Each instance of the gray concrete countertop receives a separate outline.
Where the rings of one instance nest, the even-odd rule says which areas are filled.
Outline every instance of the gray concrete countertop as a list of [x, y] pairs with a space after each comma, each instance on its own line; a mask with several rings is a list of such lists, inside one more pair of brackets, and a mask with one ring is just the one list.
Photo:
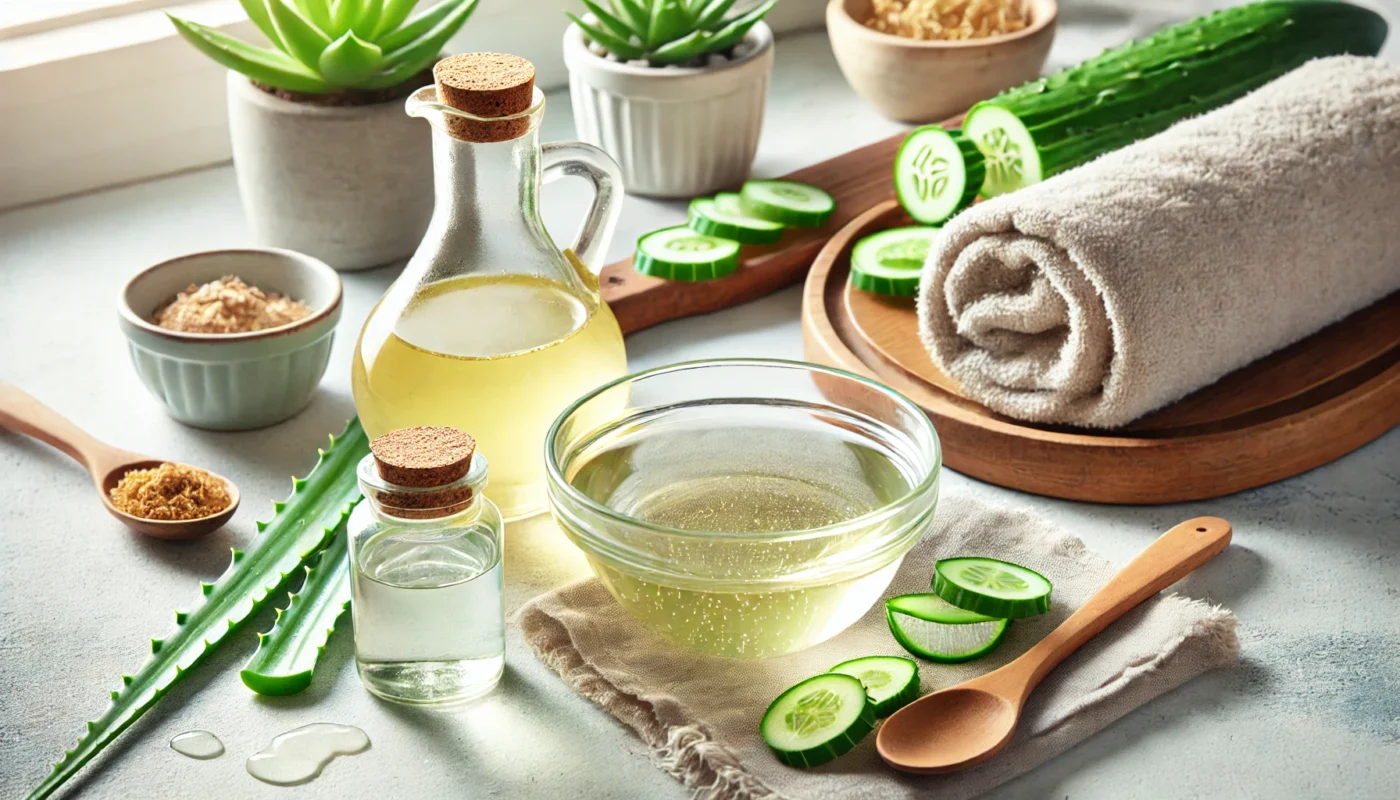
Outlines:
[[[82, 469], [52, 449], [15, 435], [0, 433], [0, 798], [22, 797], [106, 704], [106, 693], [145, 659], [148, 639], [172, 629], [172, 610], [195, 603], [198, 580], [211, 580], [289, 488], [288, 476], [307, 472], [315, 449], [354, 412], [348, 382], [352, 345], [364, 317], [394, 275], [391, 269], [345, 275], [345, 311], [326, 380], [311, 407], [288, 423], [254, 433], [220, 435], [174, 423], [138, 382], [116, 326], [116, 292], [130, 273], [175, 254], [248, 243], [231, 169], [224, 167], [25, 209], [0, 216], [0, 379], [18, 384], [97, 436], [120, 446], [208, 466], [233, 478], [243, 490], [244, 505], [226, 529], [199, 543], [169, 545], [129, 533], [103, 512]], [[1244, 650], [1238, 667], [1209, 674], [1131, 714], [1095, 738], [991, 794], [998, 798], [1253, 797], [1395, 798], [1400, 776], [1400, 430], [1299, 478], [1215, 501], [1153, 508], [1106, 507], [1033, 497], [948, 474], [944, 490], [1035, 509], [1073, 531], [1106, 556], [1124, 562], [1174, 522], [1203, 513], [1224, 516], [1236, 525], [1235, 546], [1187, 581], [1186, 592], [1229, 606], [1239, 615]], [[497, 693], [449, 713], [408, 710], [375, 701], [358, 685], [348, 635], [335, 635], [309, 692], [285, 699], [254, 697], [235, 675], [256, 644], [250, 631], [236, 637], [187, 678], [67, 787], [65, 796], [116, 798], [226, 798], [633, 797], [683, 798], [684, 789], [649, 763], [639, 742], [536, 662], [512, 627], [506, 678]], [[878, 118], [845, 86], [819, 33], [783, 38], [756, 175], [777, 175], [894, 133], [901, 127]], [[801, 358], [797, 288], [733, 310], [656, 327], [628, 339], [633, 369], [693, 358], [744, 355]], [[375, 743], [365, 754], [339, 760], [306, 788], [278, 790], [244, 774], [243, 760], [279, 733], [318, 720], [360, 725]], [[545, 518], [508, 532], [507, 573], [509, 608], [587, 570], [576, 551]], [[1074, 61], [1137, 31], [1092, 15], [1062, 34], [1054, 63]], [[612, 253], [620, 257], [639, 233], [681, 219], [681, 205], [629, 199]], [[229, 753], [209, 763], [184, 759], [165, 746], [172, 735], [198, 727], [218, 733]], [[558, 185], [546, 193], [547, 218], [562, 240], [581, 211], [582, 189]], [[547, 116], [545, 140], [572, 138], [567, 95], [555, 94]], [[263, 613], [252, 624], [266, 630], [271, 616]]]

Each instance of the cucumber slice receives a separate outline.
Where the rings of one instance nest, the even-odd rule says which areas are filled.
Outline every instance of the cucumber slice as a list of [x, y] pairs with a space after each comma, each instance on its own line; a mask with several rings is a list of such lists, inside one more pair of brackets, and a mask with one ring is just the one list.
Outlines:
[[1033, 136], [1016, 115], [999, 106], [980, 103], [969, 112], [963, 124], [964, 133], [982, 153], [986, 161], [985, 176], [979, 192], [985, 197], [992, 197], [1040, 182], [1044, 179], [1040, 154]]
[[1009, 625], [1009, 620], [991, 618], [953, 606], [935, 594], [912, 594], [895, 597], [886, 602], [887, 619], [891, 632], [900, 645], [916, 656], [938, 663], [959, 663], [976, 659], [994, 650], [1001, 642]]
[[835, 203], [831, 195], [819, 188], [802, 183], [786, 181], [748, 181], [742, 188], [740, 194], [741, 207], [746, 214], [790, 226], [799, 227], [821, 227], [834, 211]]
[[761, 735], [780, 762], [790, 766], [807, 768], [826, 763], [850, 751], [875, 727], [876, 717], [860, 679], [845, 674], [827, 673], [803, 680], [779, 695], [767, 709], [760, 724]]
[[721, 206], [718, 199], [702, 198], [692, 201], [689, 207], [689, 227], [699, 233], [733, 240], [745, 244], [770, 244], [778, 241], [784, 228], [782, 224], [745, 215], [740, 207], [737, 195], [729, 194], [734, 199]]
[[996, 618], [1021, 618], [1039, 615], [1048, 612], [1052, 583], [1043, 576], [1023, 566], [995, 559], [978, 557], [964, 557], [939, 560], [935, 566], [932, 588], [934, 593], [958, 608]]
[[872, 656], [845, 661], [831, 668], [829, 672], [849, 675], [857, 678], [863, 685], [876, 717], [884, 718], [918, 698], [920, 689], [917, 663], [908, 658], [891, 656]]
[[633, 263], [634, 269], [640, 273], [671, 280], [688, 281], [702, 281], [723, 277], [736, 271], [738, 266], [739, 243], [729, 239], [701, 234], [686, 226], [677, 226], [656, 231], [645, 235], [639, 239]]
[[946, 131], [936, 124], [914, 129], [902, 143], [894, 161], [894, 186], [901, 205], [915, 221], [928, 225], [939, 225], [972, 203], [982, 186], [986, 169], [985, 158], [972, 142], [959, 131]]
[[931, 246], [940, 232], [938, 228], [919, 226], [909, 226], [886, 230], [861, 238], [852, 249], [850, 282], [855, 288], [880, 294], [900, 296], [916, 296], [921, 272]]

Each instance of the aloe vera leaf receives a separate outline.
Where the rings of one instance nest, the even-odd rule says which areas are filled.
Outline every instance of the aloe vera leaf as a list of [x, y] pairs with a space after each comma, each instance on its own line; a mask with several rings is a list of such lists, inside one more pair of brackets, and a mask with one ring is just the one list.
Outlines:
[[685, 0], [684, 6], [689, 17], [693, 20], [697, 20], [710, 0]]
[[647, 46], [654, 48], [683, 37], [693, 31], [690, 21], [679, 0], [657, 0], [653, 6], [646, 38]]
[[384, 0], [371, 37], [377, 42], [384, 35], [398, 27], [406, 20], [419, 0]]
[[281, 89], [311, 93], [323, 93], [334, 88], [317, 74], [286, 54], [254, 46], [209, 27], [171, 15], [167, 15], [182, 37], [214, 61], [253, 80]]
[[385, 60], [380, 48], [359, 38], [351, 29], [325, 49], [321, 54], [318, 65], [323, 76], [334, 83], [344, 86], [357, 86], [380, 70], [384, 65]]
[[391, 53], [400, 49], [421, 38], [464, 5], [474, 6], [477, 0], [443, 0], [422, 13], [409, 22], [378, 38], [377, 43], [385, 53]]
[[278, 696], [302, 692], [311, 684], [314, 668], [339, 618], [348, 606], [351, 596], [346, 526], [341, 524], [315, 564], [305, 568], [305, 580], [297, 593], [290, 595], [288, 606], [278, 611], [276, 622], [270, 631], [259, 634], [259, 647], [240, 673], [243, 683], [258, 694]]
[[268, 14], [264, 0], [239, 0], [240, 4], [249, 18], [276, 48], [282, 49], [284, 45]]
[[595, 42], [614, 55], [623, 60], [629, 61], [643, 58], [646, 54], [645, 50], [612, 34], [605, 29], [589, 24], [571, 13], [565, 13], [580, 28], [589, 39]]
[[640, 40], [645, 40], [650, 21], [650, 13], [642, 0], [610, 0], [610, 4], [619, 18], [625, 18], [632, 30]]
[[457, 32], [476, 7], [477, 0], [467, 0], [458, 5], [447, 17], [417, 39], [385, 55], [385, 64], [389, 69], [376, 78], [365, 82], [365, 88], [385, 88], [403, 83], [425, 69], [436, 60], [446, 42]]
[[332, 41], [328, 35], [309, 21], [292, 4], [292, 0], [266, 0], [270, 17], [285, 45], [286, 51], [297, 60], [313, 70], [318, 69], [319, 58], [321, 53]]
[[697, 18], [696, 27], [705, 30], [715, 30], [723, 24], [725, 14], [735, 5], [735, 0], [712, 0], [704, 9]]
[[339, 438], [332, 437], [329, 449], [320, 452], [315, 468], [303, 479], [294, 479], [292, 493], [285, 502], [274, 502], [275, 514], [271, 520], [257, 523], [259, 534], [248, 551], [233, 550], [231, 566], [213, 583], [201, 583], [202, 605], [190, 612], [176, 611], [177, 630], [167, 638], [151, 640], [152, 656], [135, 675], [122, 675], [122, 687], [111, 693], [112, 705], [97, 720], [88, 722], [76, 745], [65, 753], [47, 777], [28, 795], [28, 800], [46, 799], [152, 706], [176, 682], [263, 604], [309, 556], [320, 550], [329, 534], [344, 523], [352, 503], [360, 497], [355, 467], [368, 451], [368, 439], [357, 419], [350, 421]]
[[628, 24], [604, 10], [600, 5], [592, 0], [582, 0], [583, 3], [596, 18], [605, 26], [624, 39], [628, 39], [633, 33]]
[[761, 20], [776, 4], [777, 0], [768, 0], [758, 6], [734, 18], [713, 34], [713, 38], [707, 43], [709, 52], [717, 52], [726, 50], [738, 44], [749, 30]]

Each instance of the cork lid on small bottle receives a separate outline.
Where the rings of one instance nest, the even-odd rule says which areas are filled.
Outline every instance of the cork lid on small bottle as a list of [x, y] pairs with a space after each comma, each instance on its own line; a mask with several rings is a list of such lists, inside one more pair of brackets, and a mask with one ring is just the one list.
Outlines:
[[439, 102], [476, 117], [514, 117], [496, 122], [476, 120], [447, 114], [447, 129], [452, 136], [463, 141], [486, 143], [506, 141], [517, 138], [528, 132], [532, 121], [527, 117], [516, 117], [532, 107], [535, 69], [530, 61], [514, 55], [495, 53], [467, 53], [447, 57], [438, 62], [433, 71]]
[[[443, 426], [425, 426], [397, 429], [371, 440], [370, 447], [379, 477], [391, 484], [420, 491], [404, 492], [380, 491], [376, 501], [387, 513], [404, 518], [430, 518], [450, 515], [466, 508], [472, 502], [472, 486], [460, 483], [470, 469], [476, 443], [471, 436], [455, 428]], [[425, 491], [436, 487], [445, 487], [440, 491]]]

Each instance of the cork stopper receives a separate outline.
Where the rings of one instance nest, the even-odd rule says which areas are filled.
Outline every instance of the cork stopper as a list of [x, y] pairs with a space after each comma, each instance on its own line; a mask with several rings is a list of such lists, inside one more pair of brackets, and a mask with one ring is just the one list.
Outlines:
[[472, 488], [468, 485], [457, 485], [469, 472], [476, 442], [470, 435], [451, 427], [440, 426], [401, 428], [372, 439], [370, 447], [379, 477], [392, 484], [417, 489], [444, 487], [442, 491], [379, 492], [377, 502], [391, 515], [408, 518], [430, 518], [450, 515], [466, 508], [472, 500]]
[[[514, 55], [494, 53], [466, 53], [448, 57], [438, 62], [433, 70], [439, 101], [446, 105], [477, 117], [511, 117], [528, 111], [532, 105], [535, 69], [530, 61]], [[452, 136], [465, 141], [484, 143], [505, 141], [517, 138], [528, 132], [531, 122], [528, 116], [488, 123], [447, 114], [447, 129]]]

